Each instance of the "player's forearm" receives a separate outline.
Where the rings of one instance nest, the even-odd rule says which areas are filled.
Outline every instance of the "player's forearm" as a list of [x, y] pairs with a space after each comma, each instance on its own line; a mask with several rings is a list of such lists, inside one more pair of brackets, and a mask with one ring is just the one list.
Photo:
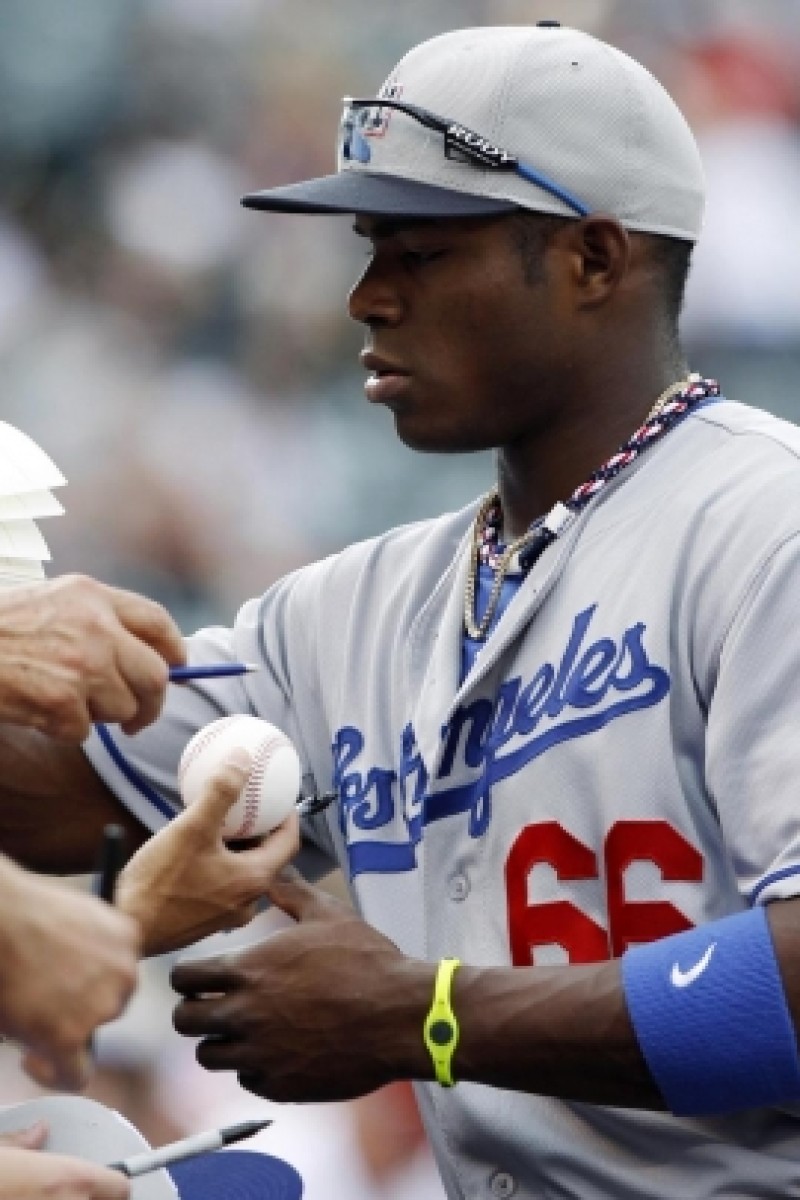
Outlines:
[[53, 873], [81, 873], [95, 868], [104, 825], [112, 820], [126, 829], [132, 850], [146, 838], [146, 830], [119, 803], [94, 770], [79, 746], [55, 741], [33, 730], [0, 724], [0, 851], [32, 869]]
[[[281, 1102], [349, 1099], [397, 1079], [434, 1080], [435, 1072], [423, 1031], [434, 994], [435, 964], [404, 956], [395, 945], [342, 904], [287, 871], [271, 880], [266, 895], [295, 921], [294, 925], [265, 941], [216, 958], [180, 963], [173, 972], [172, 984], [185, 998], [175, 1011], [174, 1024], [179, 1033], [203, 1039], [197, 1059], [210, 1070], [237, 1070], [249, 1090]], [[455, 1080], [597, 1103], [662, 1109], [664, 1104], [645, 1067], [625, 1007], [618, 962], [585, 967], [480, 969], [465, 965], [456, 971], [451, 1000], [462, 1033], [451, 1066]]]
[[787, 1003], [800, 1043], [800, 896], [771, 903], [766, 910], [781, 975]]
[[462, 966], [455, 975], [452, 1002], [460, 1024], [460, 1041], [453, 1060], [456, 1080], [469, 1080], [497, 1087], [613, 1106], [664, 1109], [664, 1103], [643, 1059], [629, 1019], [617, 962], [596, 965], [547, 968], [479, 969]]
[[796, 1046], [800, 1024], [800, 897], [737, 914], [634, 950], [622, 960], [589, 966], [481, 970], [463, 967], [454, 976], [453, 1003], [462, 1031], [454, 1062], [454, 1076], [499, 1087], [614, 1106], [665, 1109], [688, 1116], [797, 1102], [800, 1080]]

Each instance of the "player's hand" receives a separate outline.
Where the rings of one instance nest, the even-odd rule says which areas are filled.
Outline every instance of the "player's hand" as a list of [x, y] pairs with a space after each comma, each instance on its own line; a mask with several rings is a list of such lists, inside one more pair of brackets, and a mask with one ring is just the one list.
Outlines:
[[281, 873], [267, 890], [271, 900], [298, 923], [253, 946], [205, 960], [178, 964], [172, 972], [172, 986], [185, 997], [174, 1010], [174, 1027], [184, 1035], [204, 1038], [197, 1050], [198, 1061], [208, 1070], [235, 1070], [243, 1088], [277, 1101], [332, 1101], [356, 1097], [397, 1078], [430, 1078], [432, 1068], [422, 1040], [422, 1025], [431, 1001], [435, 966], [404, 957], [393, 944], [359, 918], [350, 908], [303, 881], [293, 869]]
[[257, 907], [275, 873], [297, 854], [299, 847], [299, 820], [294, 812], [265, 839], [247, 848], [233, 848], [224, 842], [220, 831], [226, 814], [237, 798], [247, 778], [251, 762], [246, 753], [236, 750], [223, 768], [211, 777], [202, 796], [138, 850], [119, 877], [116, 893], [116, 907], [136, 918], [141, 927], [146, 955], [182, 948], [211, 934], [245, 925], [256, 915]]
[[[0, 1200], [127, 1200], [130, 1194], [130, 1181], [122, 1173], [75, 1158], [47, 1153], [38, 1154], [34, 1148], [19, 1148], [23, 1143], [18, 1140], [11, 1142], [17, 1135], [4, 1135], [0, 1143]], [[41, 1145], [46, 1136], [46, 1128], [40, 1125], [35, 1146]]]
[[34, 727], [53, 737], [70, 741], [82, 741], [88, 736], [93, 721], [118, 722], [127, 733], [134, 733], [158, 717], [166, 690], [169, 666], [185, 662], [185, 647], [179, 630], [162, 606], [133, 593], [106, 586], [88, 577], [69, 576], [0, 593], [0, 721]]
[[105, 903], [23, 870], [5, 859], [0, 860], [0, 1031], [26, 1047], [29, 1053], [22, 1065], [44, 1086], [75, 1089], [85, 1084], [89, 1066], [86, 1044], [95, 1027], [118, 1016], [136, 985], [139, 932], [135, 922]]

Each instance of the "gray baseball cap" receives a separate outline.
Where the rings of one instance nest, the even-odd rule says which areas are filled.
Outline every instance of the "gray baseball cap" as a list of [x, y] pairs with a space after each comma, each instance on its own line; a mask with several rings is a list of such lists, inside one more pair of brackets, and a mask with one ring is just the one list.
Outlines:
[[399, 62], [375, 97], [347, 99], [340, 131], [336, 174], [250, 194], [241, 201], [246, 207], [282, 212], [347, 213], [416, 217], [486, 215], [518, 208], [575, 217], [597, 212], [613, 216], [629, 229], [695, 241], [700, 233], [704, 203], [704, 179], [698, 148], [684, 117], [662, 85], [640, 64], [617, 49], [585, 33], [548, 21], [533, 26], [473, 28], [447, 33], [418, 45]]

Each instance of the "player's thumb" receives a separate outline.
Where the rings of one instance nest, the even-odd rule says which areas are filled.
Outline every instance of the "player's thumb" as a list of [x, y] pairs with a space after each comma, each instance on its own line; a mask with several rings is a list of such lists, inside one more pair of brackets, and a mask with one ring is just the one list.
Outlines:
[[298, 922], [321, 920], [331, 915], [332, 908], [338, 907], [338, 902], [326, 893], [307, 882], [294, 867], [285, 866], [272, 877], [265, 889], [265, 895], [273, 904]]
[[241, 747], [234, 747], [222, 763], [209, 775], [197, 800], [191, 807], [195, 819], [216, 831], [239, 796], [248, 779], [252, 763], [251, 755]]

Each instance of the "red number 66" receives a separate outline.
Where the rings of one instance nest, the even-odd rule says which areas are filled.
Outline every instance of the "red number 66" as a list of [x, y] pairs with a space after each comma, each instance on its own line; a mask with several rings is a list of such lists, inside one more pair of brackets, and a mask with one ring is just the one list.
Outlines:
[[505, 868], [511, 957], [515, 966], [530, 966], [535, 946], [558, 944], [565, 950], [571, 963], [589, 963], [620, 956], [630, 944], [650, 941], [690, 928], [692, 923], [673, 904], [663, 901], [627, 901], [624, 891], [624, 871], [635, 861], [650, 861], [660, 870], [663, 880], [699, 882], [703, 874], [703, 857], [672, 825], [662, 820], [618, 822], [613, 825], [605, 840], [604, 851], [608, 920], [608, 931], [568, 900], [532, 904], [528, 897], [528, 876], [537, 863], [549, 864], [563, 882], [599, 878], [597, 855], [555, 821], [527, 825], [519, 834], [508, 855]]

